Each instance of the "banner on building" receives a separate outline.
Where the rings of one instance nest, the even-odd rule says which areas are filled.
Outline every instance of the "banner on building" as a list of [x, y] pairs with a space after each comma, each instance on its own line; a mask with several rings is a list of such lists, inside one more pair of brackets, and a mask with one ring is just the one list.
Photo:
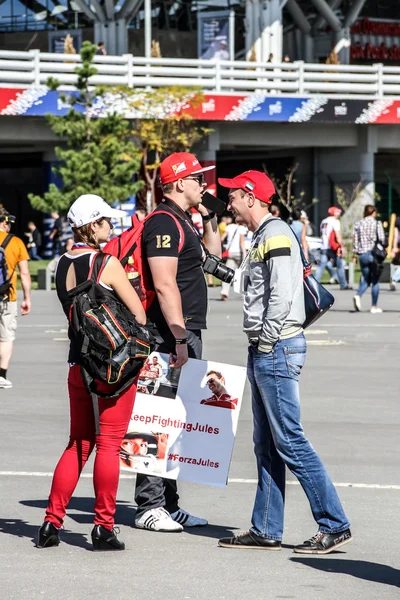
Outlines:
[[137, 395], [129, 427], [121, 446], [120, 461], [121, 470], [178, 479], [215, 486], [226, 486], [246, 377], [245, 368], [216, 362], [190, 359], [181, 369], [170, 368], [168, 354], [153, 353], [146, 362], [139, 376]]
[[198, 57], [203, 59], [218, 60], [234, 60], [234, 11], [224, 11], [206, 12], [198, 11], [197, 15], [198, 21]]
[[[322, 123], [349, 123], [364, 124], [375, 123], [400, 124], [400, 101], [392, 98], [384, 98], [372, 100], [333, 98], [316, 94], [310, 97], [282, 96], [267, 94], [206, 94], [203, 101], [192, 106], [188, 103], [184, 108], [185, 112], [200, 121], [238, 121], [305, 123], [309, 122]], [[62, 100], [57, 92], [48, 90], [47, 86], [33, 86], [25, 89], [17, 88], [0, 88], [0, 115], [7, 116], [25, 115], [30, 116], [44, 116], [48, 113], [59, 116], [65, 115], [70, 109], [70, 105]], [[112, 110], [121, 114], [128, 118], [141, 118], [137, 111], [134, 117], [121, 107], [116, 96], [110, 93], [106, 98], [96, 99], [91, 109], [90, 116], [101, 118]], [[176, 112], [161, 117], [159, 107], [155, 105], [153, 118], [165, 118], [179, 114], [183, 107], [177, 107]], [[84, 108], [76, 103], [73, 109], [83, 113]], [[65, 92], [72, 95], [77, 92]], [[213, 181], [207, 181], [211, 185]]]

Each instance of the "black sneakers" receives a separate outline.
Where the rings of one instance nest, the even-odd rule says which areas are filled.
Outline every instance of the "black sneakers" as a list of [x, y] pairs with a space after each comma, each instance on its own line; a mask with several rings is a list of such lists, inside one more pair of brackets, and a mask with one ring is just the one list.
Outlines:
[[275, 550], [281, 550], [281, 542], [282, 541], [264, 538], [250, 531], [229, 538], [223, 538], [218, 541], [218, 546], [226, 548], [252, 549]]
[[307, 554], [327, 554], [352, 541], [352, 537], [350, 529], [348, 529], [343, 532], [333, 534], [329, 534], [321, 532], [317, 532], [314, 536], [302, 544], [295, 546], [293, 551], [296, 553]]

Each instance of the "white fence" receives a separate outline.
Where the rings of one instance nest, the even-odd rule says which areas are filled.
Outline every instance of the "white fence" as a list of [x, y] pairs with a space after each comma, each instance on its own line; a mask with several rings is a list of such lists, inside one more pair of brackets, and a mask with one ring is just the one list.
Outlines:
[[[196, 59], [143, 58], [127, 54], [122, 56], [96, 56], [94, 61], [99, 73], [90, 80], [93, 85], [124, 85], [137, 88], [172, 86], [201, 87], [205, 92], [234, 93], [268, 92], [284, 95], [308, 95], [319, 94], [374, 98], [400, 96], [400, 67], [389, 67], [378, 64], [367, 66], [313, 64], [301, 62], [276, 64], [240, 61], [215, 61]], [[32, 85], [44, 85], [49, 77], [57, 78], [64, 89], [73, 88], [76, 78], [74, 71], [80, 59], [79, 55], [70, 55], [40, 52], [36, 49], [26, 52], [0, 51], [0, 87], [28, 87]]]

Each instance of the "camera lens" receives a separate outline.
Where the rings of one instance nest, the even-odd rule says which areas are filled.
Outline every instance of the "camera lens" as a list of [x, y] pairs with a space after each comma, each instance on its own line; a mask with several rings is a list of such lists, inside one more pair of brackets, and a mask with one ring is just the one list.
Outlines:
[[215, 271], [215, 277], [226, 283], [230, 283], [233, 279], [234, 275], [234, 270], [228, 267], [222, 263], [219, 263]]

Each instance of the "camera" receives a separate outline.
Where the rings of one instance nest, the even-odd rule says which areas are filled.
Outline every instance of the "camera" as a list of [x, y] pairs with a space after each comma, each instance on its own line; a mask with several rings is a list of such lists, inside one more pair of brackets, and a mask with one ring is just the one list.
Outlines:
[[222, 281], [226, 283], [231, 283], [234, 277], [234, 270], [226, 266], [218, 257], [214, 255], [209, 253], [206, 258], [203, 264], [203, 269], [205, 273], [210, 274], [214, 276]]

